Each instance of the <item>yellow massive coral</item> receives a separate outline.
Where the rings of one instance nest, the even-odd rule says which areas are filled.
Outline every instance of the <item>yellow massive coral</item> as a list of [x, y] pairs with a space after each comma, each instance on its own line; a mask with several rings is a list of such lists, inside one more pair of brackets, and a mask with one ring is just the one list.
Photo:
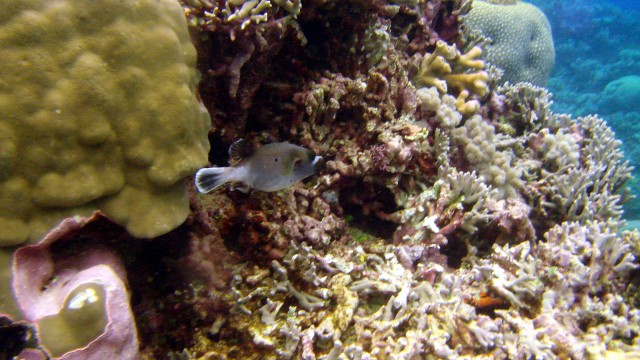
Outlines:
[[207, 115], [199, 105], [194, 94], [197, 77], [195, 70], [195, 51], [189, 40], [186, 23], [180, 4], [171, 0], [4, 0], [0, 5], [0, 153], [0, 245], [18, 244], [30, 239], [36, 239], [63, 218], [74, 215], [88, 215], [97, 208], [137, 237], [153, 237], [171, 230], [184, 221], [189, 211], [183, 179], [207, 161], [209, 124]]

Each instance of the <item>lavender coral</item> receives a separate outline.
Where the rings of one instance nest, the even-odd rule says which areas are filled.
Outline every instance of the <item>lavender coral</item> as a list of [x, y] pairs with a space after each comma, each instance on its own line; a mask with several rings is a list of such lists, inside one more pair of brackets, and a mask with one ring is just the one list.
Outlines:
[[130, 308], [124, 266], [116, 254], [104, 248], [97, 247], [87, 251], [79, 256], [67, 257], [58, 254], [54, 255], [51, 248], [80, 230], [90, 219], [66, 219], [38, 244], [20, 248], [14, 255], [13, 286], [15, 297], [25, 319], [35, 324], [40, 345], [51, 357], [62, 359], [101, 359], [106, 356], [124, 359], [136, 359], [138, 352], [138, 342], [136, 328], [132, 312]]

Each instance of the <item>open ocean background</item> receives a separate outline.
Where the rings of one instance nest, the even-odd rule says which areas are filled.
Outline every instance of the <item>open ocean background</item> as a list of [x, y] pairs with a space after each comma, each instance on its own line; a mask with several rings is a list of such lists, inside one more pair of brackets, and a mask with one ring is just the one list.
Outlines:
[[634, 178], [629, 184], [636, 198], [625, 205], [625, 218], [631, 221], [640, 219], [640, 5], [640, 0], [613, 0], [596, 2], [584, 0], [529, 0], [546, 14], [551, 24], [556, 52], [556, 64], [547, 88], [554, 94], [552, 110], [561, 113], [569, 113], [576, 117], [591, 114], [597, 114], [606, 120], [614, 130], [617, 136], [623, 143], [622, 147], [626, 157], [634, 167]]

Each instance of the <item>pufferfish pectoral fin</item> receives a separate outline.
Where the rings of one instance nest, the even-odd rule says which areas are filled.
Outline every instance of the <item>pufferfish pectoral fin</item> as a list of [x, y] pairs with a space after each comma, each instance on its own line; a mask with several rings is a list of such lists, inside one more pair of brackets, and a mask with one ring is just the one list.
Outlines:
[[237, 190], [245, 194], [249, 193], [249, 192], [251, 189], [251, 187], [243, 183], [238, 186], [235, 186], [231, 189], [233, 190]]
[[233, 166], [240, 162], [242, 160], [249, 157], [253, 154], [254, 150], [249, 142], [242, 138], [232, 143], [229, 149], [230, 164]]

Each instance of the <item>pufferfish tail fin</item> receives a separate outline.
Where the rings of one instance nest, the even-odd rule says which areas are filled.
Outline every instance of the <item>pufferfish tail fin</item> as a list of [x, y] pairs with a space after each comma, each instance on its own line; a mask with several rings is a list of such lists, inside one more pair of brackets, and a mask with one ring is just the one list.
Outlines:
[[195, 183], [197, 188], [199, 192], [204, 194], [209, 192], [219, 187], [228, 181], [227, 173], [228, 167], [212, 167], [210, 168], [204, 168], [198, 171], [195, 176]]

